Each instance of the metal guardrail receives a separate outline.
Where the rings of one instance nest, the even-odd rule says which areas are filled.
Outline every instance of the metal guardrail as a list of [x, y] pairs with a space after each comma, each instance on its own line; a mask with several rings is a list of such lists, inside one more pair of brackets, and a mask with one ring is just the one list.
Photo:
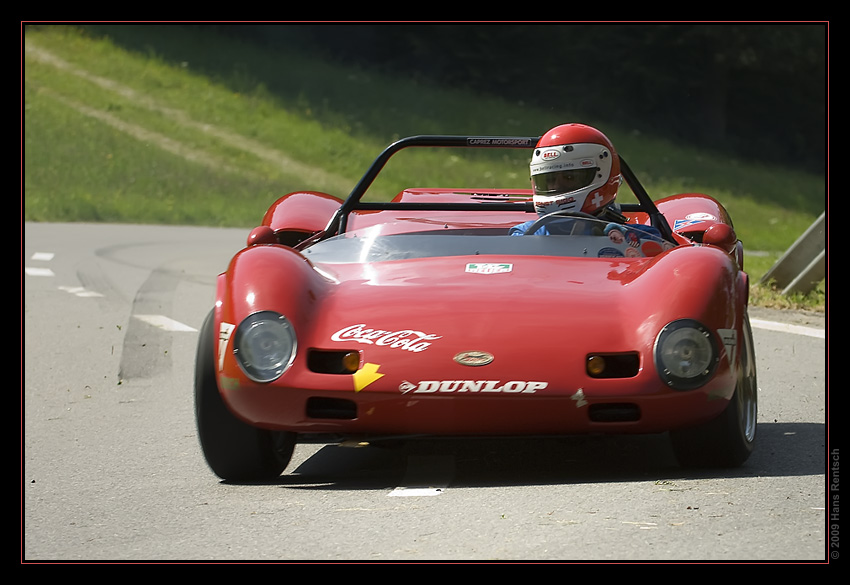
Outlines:
[[783, 294], [798, 293], [806, 294], [812, 291], [825, 276], [825, 211], [798, 239], [768, 271], [761, 279], [762, 284], [773, 281]]

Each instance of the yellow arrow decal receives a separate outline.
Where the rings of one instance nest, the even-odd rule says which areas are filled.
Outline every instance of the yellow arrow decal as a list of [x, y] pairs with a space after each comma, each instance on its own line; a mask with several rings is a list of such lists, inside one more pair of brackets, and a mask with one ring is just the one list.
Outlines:
[[354, 373], [353, 376], [355, 392], [358, 392], [385, 375], [377, 372], [380, 366], [379, 364], [365, 363], [363, 368]]

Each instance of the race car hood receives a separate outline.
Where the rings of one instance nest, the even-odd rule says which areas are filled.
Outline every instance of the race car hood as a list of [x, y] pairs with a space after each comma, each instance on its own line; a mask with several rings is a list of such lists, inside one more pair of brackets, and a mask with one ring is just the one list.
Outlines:
[[[451, 237], [429, 236], [423, 240], [430, 249], [416, 247], [417, 240], [395, 236], [360, 247], [342, 240], [302, 251], [275, 245], [256, 245], [239, 252], [219, 282], [220, 322], [235, 326], [257, 311], [274, 311], [286, 317], [294, 328], [301, 357], [317, 352], [358, 353], [363, 371], [388, 373], [368, 388], [372, 391], [397, 391], [403, 385], [439, 380], [464, 380], [471, 376], [486, 376], [488, 380], [548, 382], [569, 368], [571, 377], [581, 375], [589, 352], [638, 353], [651, 363], [652, 347], [661, 329], [675, 319], [695, 319], [712, 329], [735, 327], [736, 311], [727, 300], [735, 297], [737, 269], [726, 253], [716, 247], [680, 245], [645, 257], [606, 256], [580, 239], [552, 248], [552, 237], [525, 238]], [[277, 382], [304, 387], [318, 383], [327, 388], [345, 385], [344, 375], [315, 381], [309, 376], [323, 373], [297, 364]]]
[[[410, 378], [426, 376], [434, 364], [448, 364], [462, 354], [493, 356], [493, 367], [511, 365], [500, 375], [534, 380], [543, 361], [551, 362], [569, 354], [582, 361], [589, 351], [620, 352], [649, 352], [660, 329], [676, 317], [707, 318], [714, 288], [700, 285], [706, 276], [704, 261], [688, 266], [687, 257], [693, 248], [675, 249], [653, 258], [623, 259], [481, 256], [460, 256], [358, 264], [318, 264], [314, 267], [333, 283], [321, 304], [321, 316], [309, 334], [311, 347], [342, 348], [361, 351], [365, 362], [378, 364], [393, 363], [412, 372]], [[724, 272], [723, 254], [716, 254], [718, 272]]]

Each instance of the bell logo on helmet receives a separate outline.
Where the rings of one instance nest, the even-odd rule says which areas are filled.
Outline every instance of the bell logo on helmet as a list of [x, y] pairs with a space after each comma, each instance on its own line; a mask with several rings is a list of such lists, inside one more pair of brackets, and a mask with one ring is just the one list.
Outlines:
[[541, 155], [541, 160], [548, 161], [556, 159], [561, 155], [557, 150], [546, 150]]

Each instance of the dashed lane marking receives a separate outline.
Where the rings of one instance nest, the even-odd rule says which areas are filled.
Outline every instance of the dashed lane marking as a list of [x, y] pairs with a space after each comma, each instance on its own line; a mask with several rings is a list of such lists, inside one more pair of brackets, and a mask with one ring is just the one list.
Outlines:
[[[54, 272], [50, 269], [41, 267], [25, 266], [25, 274], [30, 276], [49, 277], [55, 276]], [[54, 256], [54, 253], [44, 252], [34, 252], [30, 258], [32, 261], [39, 262], [48, 262], [52, 260]]]
[[162, 315], [142, 315], [136, 314], [134, 317], [155, 327], [168, 331], [182, 331], [193, 332], [197, 330], [180, 322], [164, 316]]
[[100, 293], [96, 293], [98, 292], [88, 290], [82, 287], [60, 286], [59, 289], [79, 297], [87, 297], [91, 298], [102, 297], [104, 296]]
[[25, 274], [29, 276], [48, 277], [52, 277], [56, 275], [48, 268], [25, 267]]

